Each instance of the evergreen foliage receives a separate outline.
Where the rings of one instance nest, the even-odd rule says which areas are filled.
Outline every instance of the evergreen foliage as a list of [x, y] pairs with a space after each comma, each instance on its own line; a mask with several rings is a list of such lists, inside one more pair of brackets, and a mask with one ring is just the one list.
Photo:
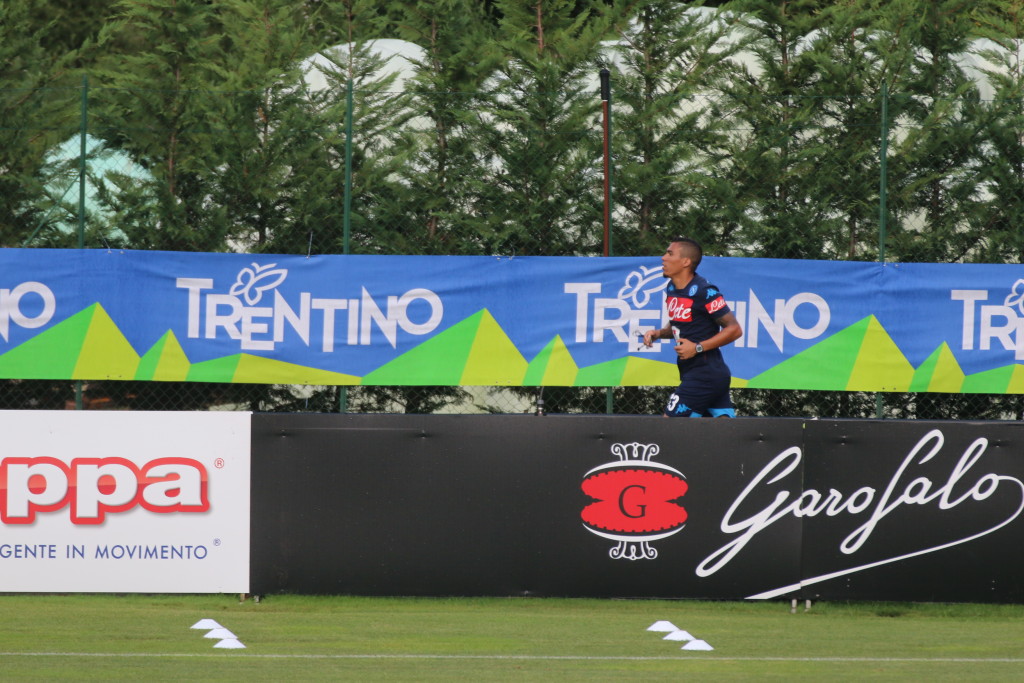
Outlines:
[[152, 48], [138, 51], [113, 50], [104, 54], [92, 73], [97, 87], [92, 106], [100, 123], [93, 131], [111, 146], [125, 151], [150, 174], [152, 180], [127, 188], [115, 210], [127, 244], [134, 248], [188, 251], [222, 251], [229, 236], [227, 218], [222, 209], [209, 205], [204, 173], [217, 166], [210, 141], [221, 132], [212, 128], [208, 92], [215, 84], [224, 83], [226, 62], [219, 18], [211, 5], [201, 0], [145, 0], [141, 2], [120, 2], [118, 17], [102, 29], [96, 49], [113, 46], [127, 34], [144, 34], [152, 39]]
[[[324, 0], [296, 3], [273, 0], [123, 0], [110, 4], [28, 0], [0, 5], [0, 246], [76, 247], [80, 217], [87, 247], [280, 253], [332, 253], [601, 255], [604, 211], [600, 68], [611, 69], [612, 228], [615, 254], [658, 254], [669, 236], [688, 233], [705, 242], [709, 253], [741, 256], [947, 262], [1021, 262], [1024, 257], [1024, 43], [1024, 2], [1017, 0], [735, 0], [720, 2], [653, 0]], [[466, 397], [452, 388], [353, 391], [366, 410], [399, 404], [410, 410], [435, 410]], [[785, 410], [802, 411], [811, 400], [846, 415], [867, 415], [877, 408], [872, 397], [791, 395]], [[600, 390], [549, 391], [551, 404], [600, 403]], [[87, 129], [89, 201], [79, 208], [80, 132]], [[396, 38], [419, 46], [400, 75], [387, 47]], [[311, 398], [281, 387], [258, 396], [277, 405], [309, 405]], [[750, 391], [750, 410], [766, 410], [781, 397]], [[148, 386], [126, 388], [123, 400], [149, 405]], [[945, 415], [922, 398], [897, 409]], [[335, 405], [339, 399], [334, 388], [313, 395], [315, 405]], [[217, 400], [206, 389], [187, 404]], [[32, 400], [56, 403], [48, 388]], [[994, 412], [1018, 411], [1016, 404], [993, 405]]]
[[520, 0], [499, 0], [495, 3], [502, 16], [496, 41], [508, 58], [485, 85], [485, 103], [476, 124], [484, 162], [475, 182], [475, 211], [486, 220], [486, 229], [479, 234], [483, 253], [565, 255], [599, 253], [602, 239], [600, 185], [600, 138], [595, 134], [598, 104], [594, 94], [600, 44], [610, 28], [610, 16], [597, 10], [574, 15], [575, 3], [565, 0], [548, 0], [525, 3]]
[[482, 92], [485, 81], [504, 59], [494, 42], [495, 30], [475, 0], [421, 0], [403, 5], [396, 29], [400, 37], [422, 47], [423, 56], [411, 58], [414, 73], [407, 85], [411, 99], [408, 105], [418, 114], [414, 126], [414, 147], [402, 175], [409, 188], [410, 200], [405, 224], [411, 247], [425, 254], [478, 254], [483, 244], [480, 236], [487, 233], [486, 222], [475, 210], [473, 174], [466, 171], [481, 167], [485, 159], [478, 146], [481, 124], [478, 112], [485, 102]]
[[0, 3], [0, 246], [13, 247], [22, 246], [35, 236], [41, 236], [40, 242], [50, 246], [75, 246], [46, 228], [60, 215], [62, 198], [78, 179], [76, 159], [47, 165], [48, 149], [78, 131], [79, 85], [69, 67], [76, 52], [54, 53], [45, 46], [45, 37], [51, 26], [34, 23], [33, 16], [43, 11], [45, 4], [39, 0]]
[[[46, 157], [57, 141], [75, 136], [76, 98], [40, 88], [57, 83], [78, 87], [69, 64], [82, 64], [89, 83], [88, 131], [100, 143], [90, 155], [124, 154], [144, 175], [114, 170], [94, 179], [99, 206], [88, 206], [89, 241], [135, 248], [341, 252], [347, 83], [354, 88], [352, 250], [370, 253], [600, 254], [603, 190], [598, 69], [612, 67], [612, 201], [616, 254], [657, 252], [666, 234], [691, 233], [720, 253], [798, 258], [878, 259], [883, 85], [888, 91], [886, 258], [898, 260], [1020, 259], [1015, 207], [1020, 191], [1020, 0], [963, 3], [958, 0], [733, 0], [715, 8], [663, 0], [396, 0], [333, 0], [295, 5], [273, 0], [152, 0], [114, 3], [94, 44], [95, 19], [77, 29], [41, 23], [46, 15], [68, 22], [75, 10], [65, 2], [35, 1], [5, 7], [3, 106], [6, 141], [2, 222], [13, 245], [33, 234], [33, 244], [65, 244], [78, 207], [55, 191], [76, 181], [78, 159]], [[401, 81], [374, 41], [391, 38], [410, 40], [422, 49]], [[302, 74], [311, 56], [324, 51], [326, 87], [313, 91]], [[47, 51], [84, 40], [82, 53]]]
[[728, 212], [735, 188], [717, 172], [722, 168], [723, 150], [730, 129], [709, 89], [736, 73], [730, 62], [740, 48], [740, 41], [730, 40], [731, 21], [708, 10], [679, 13], [679, 4], [670, 0], [646, 0], [636, 8], [629, 22], [620, 31], [614, 51], [620, 66], [613, 71], [612, 106], [614, 154], [615, 254], [658, 254], [664, 247], [665, 235], [689, 235], [710, 245], [728, 243], [729, 221], [722, 216]]
[[893, 216], [890, 246], [894, 260], [932, 262], [961, 261], [979, 246], [980, 228], [985, 222], [979, 172], [981, 160], [981, 131], [987, 106], [981, 102], [978, 82], [967, 73], [962, 57], [969, 51], [974, 22], [955, 0], [902, 0], [888, 4], [881, 15], [886, 29], [901, 36], [900, 44], [913, 47], [902, 51], [902, 63], [890, 87], [895, 94], [891, 111], [895, 124], [891, 146], [890, 198]]
[[992, 87], [991, 102], [980, 125], [979, 138], [981, 158], [979, 169], [984, 205], [984, 219], [977, 227], [980, 232], [978, 245], [971, 257], [980, 262], [1024, 262], [1024, 203], [1020, 202], [1024, 194], [1024, 30], [1024, 2], [1014, 0], [986, 16], [982, 33], [990, 43], [979, 54], [988, 63], [982, 69]]

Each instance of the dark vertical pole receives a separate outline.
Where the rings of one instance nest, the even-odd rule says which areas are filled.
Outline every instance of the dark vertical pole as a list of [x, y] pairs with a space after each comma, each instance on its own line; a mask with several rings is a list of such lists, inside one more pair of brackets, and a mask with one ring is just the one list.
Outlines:
[[[352, 144], [354, 111], [353, 110], [354, 95], [353, 88], [353, 81], [350, 77], [347, 82], [346, 99], [344, 179], [343, 218], [343, 253], [348, 255], [350, 248], [351, 204], [352, 182]], [[339, 386], [339, 413], [347, 412], [348, 406], [348, 394], [347, 387]]]
[[[87, 76], [83, 75], [80, 112], [80, 149], [79, 172], [78, 233], [78, 249], [84, 249], [85, 243], [85, 202], [87, 163], [87, 123], [88, 101], [88, 83]], [[83, 384], [81, 380], [77, 380], [75, 384], [75, 410], [83, 410]]]
[[604, 233], [603, 240], [604, 248], [603, 255], [608, 256], [612, 255], [611, 214], [612, 183], [611, 148], [610, 132], [611, 128], [611, 102], [610, 73], [608, 69], [601, 69], [600, 74], [600, 84], [603, 120], [603, 161], [604, 183]]
[[[881, 93], [881, 117], [880, 148], [879, 231], [879, 249], [878, 260], [884, 263], [886, 255], [887, 205], [887, 152], [889, 128], [888, 115], [888, 100], [889, 96], [887, 82], [883, 81]], [[880, 419], [884, 418], [884, 395], [880, 392], [876, 392], [876, 417]]]
[[[603, 212], [604, 216], [603, 255], [607, 257], [612, 255], [611, 210], [612, 198], [612, 175], [611, 152], [611, 98], [610, 73], [608, 69], [601, 69], [600, 74], [600, 91], [602, 103], [603, 125], [603, 149], [604, 191]], [[614, 414], [614, 394], [613, 387], [606, 387], [606, 414]]]
[[880, 158], [880, 189], [879, 238], [879, 261], [884, 263], [886, 256], [887, 206], [887, 152], [889, 128], [888, 115], [888, 89], [887, 82], [882, 82], [881, 109]]
[[346, 103], [345, 142], [344, 204], [343, 213], [343, 253], [348, 254], [350, 249], [351, 203], [352, 181], [352, 141], [354, 112], [353, 107], [354, 96], [352, 78], [347, 81]]
[[79, 181], [78, 224], [78, 248], [83, 249], [85, 245], [85, 200], [87, 165], [87, 121], [88, 99], [88, 77], [83, 75], [81, 99], [80, 128], [80, 148]]

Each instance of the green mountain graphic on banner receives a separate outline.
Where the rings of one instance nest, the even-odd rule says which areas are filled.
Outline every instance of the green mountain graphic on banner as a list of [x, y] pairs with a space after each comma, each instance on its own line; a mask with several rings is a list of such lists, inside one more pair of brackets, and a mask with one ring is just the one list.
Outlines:
[[76, 362], [91, 320], [95, 304], [42, 332], [31, 339], [0, 356], [0, 373], [3, 377], [27, 379], [70, 379], [73, 375]]
[[520, 386], [527, 371], [527, 362], [487, 309], [483, 309], [366, 375], [362, 383], [368, 385]]
[[1018, 394], [1024, 393], [1024, 366], [1018, 365], [1010, 365], [966, 376], [961, 387], [961, 392], [965, 393]]
[[140, 361], [135, 379], [146, 381], [186, 381], [191, 364], [173, 332], [169, 330], [159, 341], [144, 354]]
[[[557, 335], [528, 363], [489, 311], [483, 309], [363, 377], [299, 365], [243, 353], [191, 364], [175, 334], [169, 329], [141, 358], [98, 302], [73, 315], [0, 356], [0, 377], [27, 379], [93, 379], [267, 383], [325, 385], [572, 386], [672, 386], [678, 382], [675, 363], [630, 356], [579, 368], [561, 337]], [[733, 387], [866, 391], [904, 391], [1024, 394], [1024, 365], [1013, 364], [965, 376], [948, 344], [942, 344], [915, 370], [874, 316], [869, 316], [749, 380], [733, 377]]]
[[37, 335], [27, 342], [0, 356], [0, 376], [28, 379], [109, 379], [128, 380], [134, 377], [140, 358], [101, 305], [96, 303]]
[[960, 391], [965, 381], [965, 376], [947, 344], [943, 342], [916, 370], [909, 391], [918, 391], [956, 393]]
[[186, 380], [198, 382], [230, 382], [234, 376], [241, 359], [241, 353], [229, 356], [196, 363], [190, 365]]
[[578, 367], [560, 336], [556, 335], [530, 362], [523, 380], [523, 386], [572, 386], [579, 371]]
[[871, 315], [818, 343], [799, 354], [750, 379], [746, 386], [753, 388], [828, 390], [908, 391], [914, 375], [913, 368], [876, 318]]
[[678, 384], [679, 378], [677, 364], [629, 356], [582, 368], [579, 372], [575, 384], [579, 386], [669, 386]]
[[274, 359], [246, 354], [240, 354], [237, 366], [231, 381], [241, 383], [267, 383], [286, 384], [291, 383], [311, 385], [356, 385], [360, 383], [360, 378], [356, 376], [294, 364]]
[[622, 375], [621, 384], [625, 386], [672, 386], [677, 384], [679, 379], [677, 366], [675, 362], [666, 362], [643, 358], [639, 358], [630, 356], [627, 362]]
[[101, 305], [97, 303], [93, 307], [93, 314], [78, 356], [73, 378], [78, 379], [103, 379], [130, 380], [136, 375], [140, 357]]
[[313, 368], [248, 354], [236, 354], [231, 356], [192, 364], [188, 370], [187, 381], [212, 382], [251, 383], [304, 384], [313, 385], [359, 385], [359, 378], [351, 375]]

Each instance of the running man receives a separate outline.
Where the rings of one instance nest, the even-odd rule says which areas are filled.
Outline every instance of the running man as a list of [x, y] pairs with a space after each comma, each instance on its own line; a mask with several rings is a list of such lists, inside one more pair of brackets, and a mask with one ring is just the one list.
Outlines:
[[665, 417], [736, 417], [730, 394], [731, 373], [720, 348], [742, 337], [742, 329], [718, 288], [696, 273], [702, 258], [702, 249], [699, 243], [689, 238], [677, 238], [672, 240], [662, 258], [663, 275], [670, 280], [665, 290], [669, 322], [664, 329], [645, 331], [643, 341], [648, 348], [657, 339], [675, 339], [680, 384], [669, 397], [664, 413]]

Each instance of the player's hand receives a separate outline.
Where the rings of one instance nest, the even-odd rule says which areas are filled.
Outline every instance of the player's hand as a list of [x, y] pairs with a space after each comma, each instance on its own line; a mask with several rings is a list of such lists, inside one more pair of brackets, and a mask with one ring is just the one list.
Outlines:
[[656, 329], [644, 331], [643, 342], [646, 347], [651, 347], [654, 340], [660, 337], [660, 330]]
[[693, 342], [685, 338], [680, 338], [674, 349], [679, 358], [686, 360], [696, 356], [696, 344]]

